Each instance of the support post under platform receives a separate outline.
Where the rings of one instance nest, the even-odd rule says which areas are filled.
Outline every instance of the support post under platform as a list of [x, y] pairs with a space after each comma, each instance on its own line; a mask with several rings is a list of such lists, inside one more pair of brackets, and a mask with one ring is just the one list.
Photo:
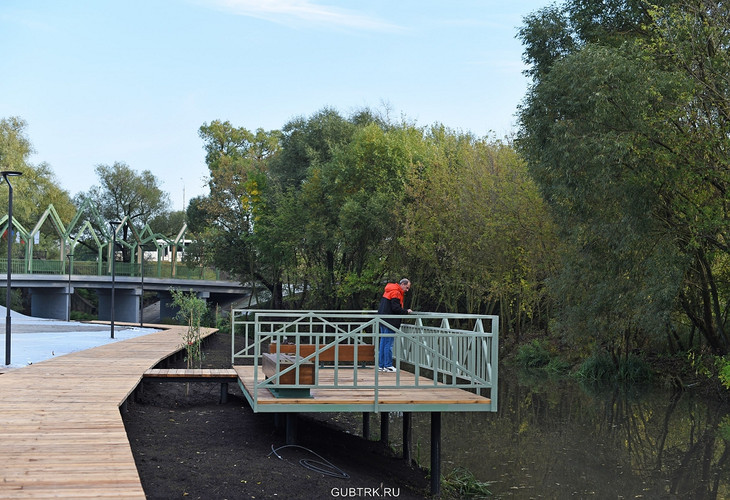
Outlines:
[[431, 415], [431, 494], [436, 497], [440, 495], [441, 461], [440, 462], [441, 444], [441, 412], [432, 412]]
[[286, 445], [292, 445], [296, 444], [297, 438], [297, 423], [298, 421], [296, 413], [286, 413]]
[[366, 440], [370, 440], [370, 413], [368, 412], [364, 412], [362, 413], [363, 425], [363, 438]]
[[412, 435], [412, 416], [411, 412], [403, 412], [403, 433], [402, 437], [403, 449], [403, 458], [406, 463], [410, 466], [412, 459], [411, 453]]
[[387, 446], [389, 439], [389, 412], [380, 412], [381, 418], [381, 431], [380, 442]]

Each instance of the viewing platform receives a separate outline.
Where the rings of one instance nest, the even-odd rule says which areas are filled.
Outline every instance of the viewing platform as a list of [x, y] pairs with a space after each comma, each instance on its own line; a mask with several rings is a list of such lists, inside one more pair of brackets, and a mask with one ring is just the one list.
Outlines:
[[[234, 310], [232, 324], [232, 364], [239, 375], [242, 390], [255, 412], [288, 412], [417, 411], [430, 412], [453, 411], [497, 411], [498, 356], [498, 316], [430, 313], [418, 313], [402, 316], [403, 324], [394, 332], [393, 365], [399, 369], [394, 373], [380, 372], [377, 368], [381, 324], [388, 326], [383, 317], [372, 312], [352, 311], [280, 311]], [[274, 376], [265, 374], [263, 369], [267, 356], [277, 364]]]
[[[401, 316], [379, 316], [375, 312], [351, 311], [284, 311], [232, 310], [232, 364], [238, 375], [240, 387], [254, 412], [282, 414], [286, 417], [286, 444], [296, 443], [296, 414], [310, 412], [363, 412], [363, 436], [369, 437], [369, 413], [381, 413], [381, 440], [387, 443], [389, 412], [403, 412], [403, 441], [404, 459], [411, 461], [411, 412], [431, 413], [431, 493], [437, 495], [440, 489], [441, 412], [496, 412], [498, 397], [498, 343], [499, 321], [498, 316], [433, 313], [417, 313]], [[378, 364], [381, 324], [394, 329], [393, 366], [397, 369], [394, 373], [378, 371]], [[384, 320], [397, 317], [403, 319], [400, 328], [394, 328]]]

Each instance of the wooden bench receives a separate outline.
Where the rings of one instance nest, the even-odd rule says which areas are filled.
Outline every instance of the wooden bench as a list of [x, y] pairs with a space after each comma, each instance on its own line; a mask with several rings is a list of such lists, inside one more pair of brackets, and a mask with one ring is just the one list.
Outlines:
[[221, 389], [219, 402], [222, 404], [227, 402], [228, 386], [228, 382], [235, 382], [239, 379], [235, 369], [148, 369], [143, 374], [143, 379], [154, 379], [161, 382], [216, 382], [221, 384]]
[[[314, 385], [315, 376], [314, 369], [314, 364], [310, 361], [299, 361], [298, 367], [278, 377], [278, 385], [292, 385], [296, 384], [296, 374], [299, 373], [299, 385]], [[279, 354], [275, 353], [264, 353], [262, 356], [263, 362], [262, 364], [264, 373], [268, 379], [276, 376], [278, 372], [290, 367], [297, 362], [297, 358], [292, 355], [283, 353]]]
[[[357, 363], [364, 367], [367, 362], [375, 363], [375, 349], [373, 345], [367, 344], [339, 344], [320, 351], [318, 359], [321, 367], [325, 362], [334, 363], [336, 360], [338, 363]], [[279, 352], [287, 354], [295, 355], [297, 346], [294, 344], [283, 344], [280, 346], [275, 342], [269, 343], [269, 353], [274, 353]], [[306, 357], [312, 354], [318, 349], [323, 349], [325, 345], [305, 344], [299, 344], [299, 356]]]
[[[278, 385], [289, 385], [294, 386], [297, 382], [297, 373], [299, 377], [299, 385], [315, 385], [315, 375], [314, 364], [310, 361], [301, 361], [301, 359], [293, 355], [282, 353], [264, 353], [262, 356], [262, 367], [265, 377]], [[303, 387], [268, 387], [269, 391], [278, 398], [306, 398], [311, 397], [309, 388]], [[279, 372], [291, 367], [297, 363], [297, 367], [285, 373], [278, 376]]]

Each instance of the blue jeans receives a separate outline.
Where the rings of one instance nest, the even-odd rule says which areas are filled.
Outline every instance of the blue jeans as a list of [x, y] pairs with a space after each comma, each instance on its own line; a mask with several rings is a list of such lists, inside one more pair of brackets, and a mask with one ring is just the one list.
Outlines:
[[[381, 335], [379, 346], [379, 351], [378, 368], [386, 368], [392, 366], [393, 362], [393, 353], [394, 337], [393, 335], [383, 336]], [[380, 325], [380, 334], [393, 334], [394, 332], [390, 328]]]

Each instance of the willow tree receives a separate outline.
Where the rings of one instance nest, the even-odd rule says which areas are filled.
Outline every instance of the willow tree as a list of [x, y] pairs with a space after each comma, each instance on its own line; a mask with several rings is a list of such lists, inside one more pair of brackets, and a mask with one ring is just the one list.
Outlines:
[[691, 337], [679, 335], [697, 329], [712, 350], [727, 353], [728, 282], [727, 249], [729, 222], [727, 202], [729, 129], [728, 107], [730, 66], [727, 55], [730, 38], [728, 8], [723, 2], [691, 1], [658, 2], [654, 7], [641, 1], [611, 2], [576, 0], [529, 15], [520, 33], [533, 82], [520, 113], [522, 127], [518, 143], [571, 249], [564, 253], [564, 268], [555, 281], [565, 331], [588, 337], [618, 357], [651, 339], [666, 339], [671, 348], [686, 347]]
[[535, 185], [529, 177], [524, 163], [509, 145], [452, 132], [440, 127], [434, 127], [429, 135], [430, 153], [424, 168], [414, 172], [408, 187], [409, 202], [402, 207], [405, 228], [400, 240], [411, 277], [416, 283], [420, 301], [437, 309], [475, 313], [500, 314], [504, 331], [514, 334], [514, 339], [518, 340], [527, 322], [537, 318], [545, 305], [543, 281], [551, 269], [555, 243], [555, 231]]

